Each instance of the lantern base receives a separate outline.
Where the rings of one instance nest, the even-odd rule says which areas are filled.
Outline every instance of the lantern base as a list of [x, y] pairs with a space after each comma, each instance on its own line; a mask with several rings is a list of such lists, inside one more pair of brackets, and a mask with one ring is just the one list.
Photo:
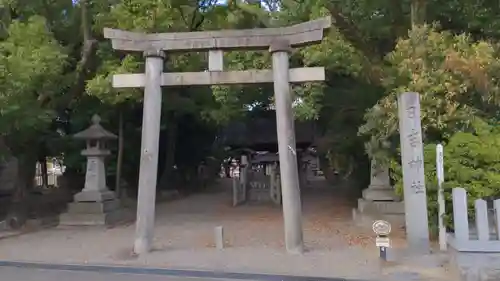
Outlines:
[[77, 202], [102, 202], [112, 200], [114, 200], [116, 197], [114, 192], [106, 189], [102, 190], [85, 190], [85, 189], [75, 195], [74, 197], [74, 201]]
[[69, 204], [67, 213], [62, 214], [60, 217], [60, 225], [67, 226], [92, 226], [90, 225], [98, 226], [108, 226], [123, 222], [129, 219], [130, 217], [126, 209], [121, 208], [119, 200], [118, 199], [101, 202], [74, 202]]

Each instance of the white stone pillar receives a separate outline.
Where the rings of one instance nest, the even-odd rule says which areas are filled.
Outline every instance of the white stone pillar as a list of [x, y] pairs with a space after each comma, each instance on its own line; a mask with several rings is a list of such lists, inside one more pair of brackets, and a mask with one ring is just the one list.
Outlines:
[[293, 99], [290, 91], [289, 78], [289, 55], [291, 48], [288, 41], [282, 39], [278, 39], [271, 44], [270, 51], [272, 54], [274, 89], [276, 109], [278, 145], [283, 203], [283, 211], [285, 234], [285, 240], [286, 248], [289, 253], [303, 253], [303, 248], [302, 213], [297, 162], [295, 133], [294, 126], [294, 118], [292, 106]]
[[398, 109], [401, 149], [404, 191], [406, 230], [408, 243], [411, 250], [422, 252], [428, 252], [430, 249], [426, 192], [425, 183], [424, 164], [420, 108], [419, 93], [407, 92], [398, 96]]
[[452, 193], [453, 218], [454, 230], [454, 235], [457, 243], [461, 243], [469, 241], [469, 233], [468, 210], [467, 195], [465, 189], [461, 188], [453, 188]]
[[146, 81], [144, 94], [142, 130], [141, 154], [138, 189], [138, 196], [136, 226], [136, 233], [134, 247], [135, 253], [140, 254], [146, 253], [151, 250], [153, 237], [155, 216], [155, 203], [157, 179], [158, 157], [160, 129], [162, 102], [161, 75], [162, 75], [165, 55], [163, 51], [148, 51], [144, 53], [146, 60], [145, 71]]

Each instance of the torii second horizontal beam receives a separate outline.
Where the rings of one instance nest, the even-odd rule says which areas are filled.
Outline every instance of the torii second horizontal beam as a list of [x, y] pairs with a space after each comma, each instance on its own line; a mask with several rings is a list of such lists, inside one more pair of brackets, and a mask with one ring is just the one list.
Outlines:
[[[199, 86], [220, 85], [273, 83], [273, 70], [246, 70], [244, 71], [219, 71], [162, 73], [161, 86], [182, 86], [195, 85]], [[297, 83], [319, 81], [325, 81], [325, 75], [324, 67], [306, 67], [304, 68], [290, 68], [289, 73], [290, 83]], [[114, 88], [140, 88], [145, 86], [146, 81], [145, 74], [114, 74], [112, 83]]]

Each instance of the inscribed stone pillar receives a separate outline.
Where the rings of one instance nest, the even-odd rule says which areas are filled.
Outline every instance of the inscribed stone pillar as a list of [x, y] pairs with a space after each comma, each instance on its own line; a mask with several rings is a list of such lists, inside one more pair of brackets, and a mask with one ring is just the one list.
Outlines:
[[277, 131], [282, 193], [285, 236], [285, 240], [286, 248], [289, 253], [303, 253], [302, 213], [297, 164], [296, 145], [292, 104], [292, 96], [290, 91], [289, 78], [289, 54], [291, 48], [288, 42], [282, 39], [278, 39], [271, 44], [270, 49], [272, 56], [273, 70], [274, 88], [277, 122]]
[[430, 250], [427, 208], [427, 202], [425, 184], [424, 165], [422, 135], [420, 111], [419, 93], [407, 92], [398, 96], [398, 109], [401, 150], [404, 191], [406, 226], [407, 238], [410, 250], [427, 252]]
[[138, 189], [137, 217], [136, 224], [136, 235], [134, 245], [134, 251], [138, 254], [146, 253], [151, 250], [153, 237], [155, 214], [155, 202], [157, 178], [158, 156], [161, 114], [162, 95], [161, 84], [161, 77], [163, 70], [164, 60], [165, 54], [161, 51], [146, 51], [144, 55], [146, 59], [145, 70], [146, 81], [145, 85], [144, 96], [142, 130], [141, 154]]

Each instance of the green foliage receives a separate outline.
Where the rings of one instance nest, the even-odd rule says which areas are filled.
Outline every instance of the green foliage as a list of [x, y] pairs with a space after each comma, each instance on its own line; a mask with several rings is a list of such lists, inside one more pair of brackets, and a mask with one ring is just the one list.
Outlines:
[[[450, 167], [446, 169], [447, 173], [447, 184], [454, 186], [460, 186], [466, 189], [472, 200], [479, 198], [494, 197], [500, 195], [500, 153], [497, 148], [500, 146], [500, 131], [496, 128], [490, 128], [484, 127], [474, 133], [460, 132], [456, 133], [450, 140], [447, 146], [445, 154], [448, 160], [447, 165]], [[484, 124], [479, 125], [484, 126]]]
[[498, 46], [488, 41], [475, 41], [467, 34], [456, 34], [446, 31], [439, 31], [438, 26], [420, 26], [411, 30], [406, 38], [399, 39], [394, 50], [385, 57], [388, 64], [384, 70], [387, 74], [383, 82], [387, 94], [365, 113], [365, 124], [360, 127], [359, 134], [370, 139], [365, 145], [367, 153], [382, 163], [389, 163], [398, 193], [403, 194], [399, 149], [397, 105], [397, 95], [404, 92], [420, 92], [422, 132], [425, 145], [424, 150], [425, 173], [429, 213], [431, 229], [435, 229], [437, 222], [437, 182], [435, 168], [435, 143], [445, 143], [445, 183], [444, 188], [447, 210], [445, 219], [447, 226], [451, 228], [451, 189], [455, 187], [464, 187], [469, 195], [469, 204], [473, 204], [474, 199], [500, 195], [499, 191], [496, 187], [498, 182], [498, 163], [500, 156], [493, 147], [499, 144], [498, 131], [486, 125], [483, 120], [495, 120], [498, 111], [499, 97], [498, 71], [499, 67]]
[[470, 117], [481, 112], [484, 107], [491, 104], [497, 106], [499, 89], [497, 76], [500, 65], [497, 53], [496, 46], [484, 41], [474, 42], [466, 34], [454, 35], [446, 31], [438, 32], [435, 27], [423, 26], [412, 30], [409, 34], [409, 38], [399, 40], [394, 51], [387, 56], [387, 60], [390, 65], [388, 71], [389, 75], [383, 82], [389, 94], [383, 98], [371, 109], [365, 115], [366, 124], [360, 128], [360, 134], [370, 136], [371, 140], [367, 145], [367, 152], [376, 157], [388, 159], [389, 155], [383, 153], [395, 149], [394, 140], [397, 135], [398, 123], [396, 105], [397, 94], [410, 91], [420, 93], [422, 113], [422, 127], [425, 137], [424, 141], [435, 141], [446, 140], [457, 130], [461, 130], [469, 124]]
[[[326, 83], [309, 83], [293, 86], [295, 117], [301, 119], [316, 119], [322, 134], [318, 146], [323, 159], [328, 156], [330, 166], [344, 175], [352, 174], [356, 178], [368, 173], [367, 157], [362, 153], [364, 144], [368, 153], [382, 163], [392, 163], [394, 170], [399, 140], [395, 97], [406, 90], [421, 93], [423, 135], [425, 143], [445, 142], [449, 151], [455, 141], [469, 142], [467, 153], [476, 153], [470, 174], [459, 169], [451, 184], [469, 185], [469, 178], [484, 177], [478, 180], [496, 182], [492, 171], [477, 167], [493, 161], [477, 151], [486, 144], [485, 135], [470, 134], [471, 120], [498, 120], [500, 65], [498, 43], [500, 22], [497, 17], [499, 9], [497, 1], [425, 1], [427, 9], [424, 20], [438, 23], [432, 26], [415, 27], [409, 33], [412, 1], [284, 0], [266, 0], [264, 6], [257, 1], [230, 0], [226, 5], [217, 4], [217, 0], [137, 0], [103, 1], [87, 0], [88, 6], [66, 0], [37, 1], [17, 0], [0, 0], [0, 134], [15, 143], [24, 143], [40, 150], [34, 143], [56, 143], [55, 147], [62, 150], [75, 168], [80, 160], [78, 145], [59, 136], [58, 129], [70, 134], [85, 127], [92, 113], [99, 113], [108, 123], [108, 129], [115, 131], [117, 112], [123, 112], [126, 117], [125, 170], [136, 174], [137, 154], [140, 138], [142, 89], [112, 89], [111, 76], [118, 73], [144, 73], [144, 59], [139, 53], [126, 55], [111, 49], [109, 41], [102, 38], [102, 29], [106, 27], [148, 32], [167, 32], [274, 27], [294, 24], [330, 15], [334, 18], [334, 24], [321, 44], [295, 49], [290, 60], [291, 67], [324, 66], [326, 70]], [[195, 138], [202, 149], [189, 161], [190, 165], [209, 154], [208, 143], [212, 141], [215, 123], [221, 125], [235, 118], [244, 118], [249, 106], [258, 109], [273, 107], [273, 85], [249, 86], [164, 88], [162, 130], [168, 130], [173, 121], [180, 124], [179, 140]], [[83, 36], [82, 19], [89, 19], [93, 37], [98, 39], [97, 54], [86, 74], [85, 90], [88, 95], [69, 93], [81, 67]], [[234, 70], [271, 68], [271, 55], [265, 51], [225, 51], [225, 69]], [[165, 67], [166, 71], [205, 71], [208, 65], [206, 52], [169, 54]], [[426, 146], [426, 163], [433, 166], [434, 152], [432, 146]], [[476, 196], [494, 193], [483, 184], [474, 191]], [[464, 156], [452, 154], [446, 156], [449, 163], [464, 161]], [[190, 131], [183, 125], [193, 121], [200, 127]], [[52, 126], [57, 117], [65, 119], [65, 126]], [[433, 175], [427, 174], [431, 199]], [[481, 139], [477, 147], [471, 148], [475, 138]], [[189, 154], [186, 147], [177, 150]], [[90, 12], [84, 15], [85, 6]]]
[[26, 22], [13, 21], [8, 28], [8, 38], [0, 43], [0, 132], [6, 134], [31, 130], [36, 127], [46, 126], [53, 118], [54, 112], [42, 105], [59, 92], [63, 69], [66, 65], [67, 53], [57, 42], [48, 28], [44, 19], [35, 15]]
[[124, 59], [120, 60], [113, 57], [109, 50], [104, 50], [100, 52], [103, 63], [98, 72], [92, 80], [87, 81], [86, 91], [89, 95], [94, 96], [106, 103], [113, 104], [118, 104], [123, 103], [129, 100], [142, 100], [143, 90], [138, 88], [128, 89], [117, 89], [113, 88], [111, 83], [112, 75], [123, 73], [134, 73], [139, 67], [143, 65], [143, 62], [133, 55], [127, 55]]

